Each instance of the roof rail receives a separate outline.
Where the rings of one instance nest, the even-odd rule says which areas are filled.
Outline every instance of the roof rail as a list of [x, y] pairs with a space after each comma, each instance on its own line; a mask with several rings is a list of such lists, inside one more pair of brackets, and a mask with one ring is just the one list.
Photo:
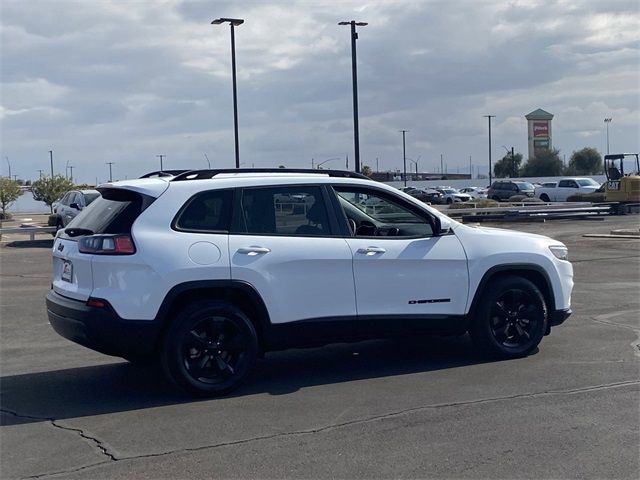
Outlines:
[[171, 177], [179, 175], [191, 170], [182, 169], [180, 170], [167, 170], [155, 171], [147, 173], [138, 178], [143, 178], [166, 177]]
[[363, 179], [370, 179], [364, 175], [354, 172], [338, 170], [330, 170], [275, 168], [252, 168], [250, 169], [236, 169], [200, 170], [186, 171], [176, 176], [169, 181], [178, 181], [204, 179], [210, 179], [220, 174], [253, 173], [260, 173], [311, 174], [317, 174], [326, 175], [332, 177]]

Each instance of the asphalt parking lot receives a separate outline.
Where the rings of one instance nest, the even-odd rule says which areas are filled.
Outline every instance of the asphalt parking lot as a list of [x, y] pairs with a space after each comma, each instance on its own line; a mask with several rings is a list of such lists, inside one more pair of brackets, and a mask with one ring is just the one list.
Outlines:
[[639, 228], [640, 216], [633, 215], [597, 221], [558, 221], [545, 223], [499, 225], [552, 236], [568, 244], [575, 271], [574, 316], [544, 339], [538, 353], [523, 359], [490, 362], [475, 355], [467, 337], [372, 341], [266, 354], [248, 383], [230, 397], [195, 401], [166, 386], [159, 372], [95, 353], [57, 336], [48, 324], [43, 298], [50, 285], [50, 239], [42, 237], [34, 242], [3, 240], [0, 249], [0, 331], [1, 381], [0, 478], [19, 478], [429, 478], [640, 478], [640, 415], [640, 239], [584, 238], [583, 233], [606, 233], [615, 228]]

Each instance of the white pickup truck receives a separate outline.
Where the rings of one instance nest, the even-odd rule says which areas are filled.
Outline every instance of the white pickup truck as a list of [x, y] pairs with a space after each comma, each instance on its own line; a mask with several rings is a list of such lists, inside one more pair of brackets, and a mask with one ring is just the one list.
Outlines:
[[543, 201], [547, 202], [560, 201], [564, 202], [571, 196], [580, 193], [590, 193], [595, 191], [601, 186], [591, 178], [583, 177], [573, 177], [569, 178], [561, 178], [553, 187], [548, 184], [535, 188], [535, 197], [539, 198]]

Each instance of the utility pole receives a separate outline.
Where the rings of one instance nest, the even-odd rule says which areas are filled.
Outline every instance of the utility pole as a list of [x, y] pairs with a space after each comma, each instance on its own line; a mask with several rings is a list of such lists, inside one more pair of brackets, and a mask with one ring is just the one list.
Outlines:
[[380, 158], [376, 157], [376, 172], [379, 172], [379, 159]]
[[511, 148], [512, 166], [512, 177], [514, 178], [518, 177], [518, 173], [516, 167], [515, 155], [514, 151], [514, 147]]
[[105, 163], [109, 165], [109, 182], [112, 182], [112, 164], [113, 166], [114, 162], [107, 162]]
[[495, 118], [495, 115], [484, 115], [484, 117], [488, 118], [488, 123], [489, 145], [489, 185], [491, 185], [492, 181], [492, 165], [491, 144], [491, 118]]
[[405, 135], [408, 130], [400, 130], [401, 133], [402, 131], [403, 147], [403, 159], [404, 171], [403, 175], [404, 181], [404, 185], [406, 188], [407, 184], [407, 180], [406, 161], [406, 150], [405, 139]]
[[51, 174], [51, 178], [53, 179], [54, 173], [53, 163], [53, 159], [52, 150], [49, 151], [50, 157]]
[[472, 157], [470, 154], [469, 158], [470, 174], [470, 179], [473, 179], [473, 170], [472, 161]]
[[[159, 154], [161, 155], [156, 155], [156, 157], [159, 157], [160, 161], [160, 171], [163, 171], [163, 158], [167, 156], [163, 154]], [[238, 168], [240, 167], [235, 167]]]
[[8, 171], [9, 173], [8, 178], [11, 179], [11, 165], [9, 161], [8, 156], [5, 156], [6, 161], [8, 165]]
[[39, 174], [39, 178], [42, 178], [43, 174], [43, 170], [42, 169], [38, 169]]
[[71, 165], [69, 166], [70, 174], [70, 181], [73, 182], [73, 168], [75, 168]]

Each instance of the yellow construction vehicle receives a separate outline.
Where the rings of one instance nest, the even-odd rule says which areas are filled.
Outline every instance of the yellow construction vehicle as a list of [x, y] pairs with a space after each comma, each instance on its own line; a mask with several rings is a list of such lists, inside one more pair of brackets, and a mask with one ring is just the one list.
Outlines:
[[[605, 184], [605, 197], [607, 202], [620, 202], [629, 203], [640, 202], [640, 162], [638, 153], [625, 153], [621, 154], [607, 154], [604, 158], [607, 181]], [[635, 157], [635, 165], [628, 161], [625, 169], [625, 157]]]

